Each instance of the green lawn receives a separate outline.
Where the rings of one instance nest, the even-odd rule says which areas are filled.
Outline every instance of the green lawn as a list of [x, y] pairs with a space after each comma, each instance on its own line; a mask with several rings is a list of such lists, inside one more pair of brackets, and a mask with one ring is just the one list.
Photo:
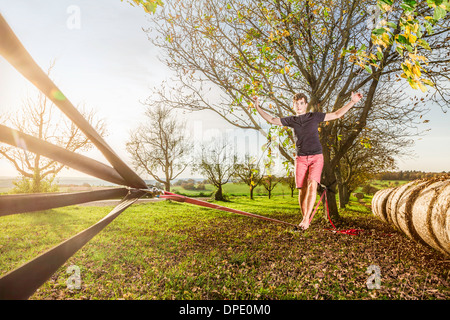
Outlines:
[[[163, 201], [145, 204], [136, 204], [129, 208], [71, 258], [30, 299], [449, 299], [449, 263], [438, 253], [412, 241], [374, 218], [367, 207], [354, 202], [341, 212], [342, 220], [336, 223], [339, 228], [358, 228], [366, 230], [358, 237], [332, 233], [324, 229], [332, 226], [322, 218], [322, 208], [318, 212], [310, 228], [303, 232], [294, 232], [290, 227], [253, 218], [171, 201]], [[53, 246], [95, 223], [107, 214], [113, 207], [93, 207], [71, 206], [40, 212], [0, 217], [0, 274], [6, 273]], [[219, 204], [293, 223], [301, 222], [296, 197], [278, 196], [273, 198], [259, 197], [252, 201], [245, 197], [231, 197], [231, 201]], [[81, 271], [82, 287], [78, 290], [68, 290], [66, 283], [68, 276], [66, 270], [69, 265], [78, 265]], [[368, 267], [375, 264], [381, 268], [381, 290], [369, 290], [366, 285]]]

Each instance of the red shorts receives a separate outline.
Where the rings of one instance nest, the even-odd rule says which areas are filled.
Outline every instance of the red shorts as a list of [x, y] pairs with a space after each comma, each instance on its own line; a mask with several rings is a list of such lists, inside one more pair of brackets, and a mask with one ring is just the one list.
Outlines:
[[297, 188], [302, 188], [303, 184], [304, 184], [309, 180], [313, 180], [320, 183], [321, 179], [321, 175], [324, 163], [323, 154], [315, 154], [317, 155], [301, 156], [297, 156], [295, 160], [295, 165], [296, 173], [295, 180]]

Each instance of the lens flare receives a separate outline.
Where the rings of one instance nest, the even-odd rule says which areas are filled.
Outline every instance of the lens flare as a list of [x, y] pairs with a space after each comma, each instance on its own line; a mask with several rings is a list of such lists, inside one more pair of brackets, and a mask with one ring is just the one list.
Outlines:
[[53, 98], [57, 100], [62, 101], [66, 100], [66, 98], [62, 92], [56, 89], [52, 89], [50, 93]]
[[15, 143], [16, 146], [25, 150], [26, 151], [28, 151], [26, 143], [24, 139], [19, 136], [19, 135], [16, 131], [12, 131], [12, 133]]

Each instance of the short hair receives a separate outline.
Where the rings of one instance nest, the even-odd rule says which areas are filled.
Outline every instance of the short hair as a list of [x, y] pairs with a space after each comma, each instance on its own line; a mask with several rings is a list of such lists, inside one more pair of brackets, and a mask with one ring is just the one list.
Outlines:
[[293, 101], [298, 101], [302, 99], [304, 99], [306, 104], [307, 102], [308, 104], [308, 97], [303, 93], [296, 93], [293, 98]]

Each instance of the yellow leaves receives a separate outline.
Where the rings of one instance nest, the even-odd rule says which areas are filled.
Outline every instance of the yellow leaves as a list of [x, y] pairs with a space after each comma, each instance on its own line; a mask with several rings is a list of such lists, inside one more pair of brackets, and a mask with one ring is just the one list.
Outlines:
[[413, 64], [410, 60], [406, 60], [405, 62], [401, 64], [401, 66], [404, 72], [401, 76], [401, 77], [406, 78], [408, 82], [413, 89], [419, 89], [423, 92], [425, 92], [429, 89], [423, 84], [431, 85], [432, 86], [433, 85], [431, 81], [427, 79], [421, 79], [422, 73], [422, 68], [418, 62], [414, 63]]
[[390, 40], [389, 33], [386, 32], [382, 34], [383, 45], [386, 47], [388, 46]]
[[290, 70], [290, 66], [288, 65], [286, 65], [284, 69], [286, 74], [288, 74]]
[[416, 42], [417, 38], [418, 37], [412, 34], [410, 34], [406, 37], [410, 43], [413, 44]]
[[283, 37], [287, 37], [290, 36], [290, 32], [286, 29], [282, 31], [276, 30], [274, 31], [276, 32], [270, 32], [269, 37], [269, 41], [272, 42], [278, 40], [279, 40]]
[[422, 92], [426, 92], [428, 90], [426, 86], [420, 81], [418, 81], [417, 84]]
[[387, 48], [390, 42], [390, 37], [388, 32], [386, 32], [381, 35], [382, 36], [377, 36], [373, 34], [371, 35], [372, 41], [376, 46]]
[[290, 34], [288, 30], [283, 30], [282, 35], [284, 37], [288, 37]]
[[411, 53], [408, 53], [409, 57], [410, 57], [411, 61], [421, 61], [426, 63], [427, 65], [428, 59], [424, 56]]
[[385, 3], [381, 2], [379, 2], [379, 5], [381, 5], [381, 9], [385, 12], [390, 11], [392, 8], [393, 7]]

